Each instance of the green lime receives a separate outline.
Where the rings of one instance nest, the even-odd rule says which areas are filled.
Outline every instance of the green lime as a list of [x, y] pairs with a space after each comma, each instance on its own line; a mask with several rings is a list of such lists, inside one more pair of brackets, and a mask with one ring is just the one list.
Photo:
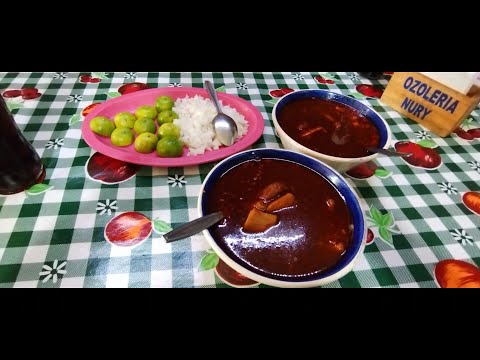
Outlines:
[[156, 130], [155, 122], [151, 118], [145, 117], [144, 117], [137, 120], [136, 121], [134, 125], [134, 130], [137, 134], [141, 134], [146, 132], [150, 133], [155, 134]]
[[157, 154], [161, 157], [178, 157], [182, 156], [183, 152], [183, 143], [177, 138], [170, 137], [166, 136], [168, 137], [164, 137], [158, 141], [156, 149], [157, 149]]
[[114, 116], [114, 122], [117, 128], [121, 128], [124, 127], [132, 129], [136, 120], [136, 116], [129, 112], [120, 112]]
[[159, 125], [161, 125], [165, 123], [172, 123], [174, 119], [178, 119], [178, 116], [174, 111], [170, 110], [164, 110], [158, 114], [158, 121]]
[[134, 144], [135, 150], [140, 153], [149, 153], [153, 152], [156, 148], [156, 147], [158, 140], [157, 136], [151, 133], [146, 132], [141, 134], [135, 139]]
[[167, 136], [175, 138], [179, 138], [180, 136], [180, 130], [177, 125], [176, 125], [172, 123], [164, 123], [159, 127], [158, 132], [157, 134], [159, 138], [167, 137]]
[[168, 96], [161, 96], [157, 98], [155, 104], [155, 108], [159, 113], [162, 111], [166, 110], [170, 110], [172, 109], [174, 105], [174, 99]]
[[102, 116], [98, 116], [94, 118], [93, 118], [90, 123], [90, 129], [97, 134], [103, 136], [110, 136], [115, 129], [115, 125], [111, 120], [106, 117]]
[[154, 106], [147, 105], [143, 105], [139, 107], [138, 107], [135, 113], [136, 118], [139, 119], [143, 117], [148, 117], [153, 119], [157, 116], [157, 112]]
[[111, 137], [111, 141], [113, 145], [118, 146], [127, 146], [133, 143], [134, 139], [134, 136], [131, 129], [127, 128], [117, 128], [112, 132]]

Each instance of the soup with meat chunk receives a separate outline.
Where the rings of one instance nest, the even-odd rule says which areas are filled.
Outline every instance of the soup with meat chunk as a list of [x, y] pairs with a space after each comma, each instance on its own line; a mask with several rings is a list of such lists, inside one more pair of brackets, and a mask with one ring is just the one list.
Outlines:
[[367, 149], [369, 147], [379, 147], [380, 135], [378, 129], [369, 119], [352, 107], [333, 100], [313, 98], [303, 98], [294, 100], [286, 104], [278, 113], [278, 122], [281, 127], [293, 140], [314, 151], [331, 156], [346, 158], [356, 158], [371, 155]]
[[328, 180], [316, 172], [302, 165], [284, 159], [263, 159], [246, 161], [229, 170], [219, 178], [208, 193], [206, 209], [208, 213], [222, 211], [225, 219], [210, 228], [210, 233], [225, 253], [231, 257], [235, 258], [247, 268], [262, 275], [277, 278], [288, 276], [300, 277], [318, 274], [335, 265], [342, 257], [351, 243], [353, 231], [353, 219], [343, 197]]

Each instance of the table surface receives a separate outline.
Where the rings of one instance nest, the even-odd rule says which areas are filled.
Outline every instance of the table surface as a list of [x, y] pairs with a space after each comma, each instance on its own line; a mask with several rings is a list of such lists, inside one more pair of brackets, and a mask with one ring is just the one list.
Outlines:
[[[455, 259], [480, 266], [480, 217], [463, 202], [464, 195], [480, 196], [480, 139], [467, 141], [454, 134], [445, 138], [439, 137], [380, 102], [373, 93], [366, 93], [359, 84], [372, 85], [382, 90], [388, 83], [388, 76], [378, 81], [361, 78], [355, 73], [129, 73], [0, 73], [0, 91], [35, 87], [41, 95], [35, 99], [6, 98], [18, 125], [40, 155], [46, 168], [46, 177], [42, 184], [23, 193], [0, 197], [0, 287], [217, 287], [242, 286], [267, 287], [250, 281], [226, 269], [213, 252], [202, 234], [171, 244], [164, 243], [161, 233], [168, 226], [175, 227], [197, 217], [197, 196], [203, 179], [215, 163], [175, 168], [157, 168], [143, 167], [129, 180], [111, 185], [95, 181], [86, 174], [86, 164], [95, 152], [81, 138], [82, 110], [92, 103], [100, 103], [119, 95], [118, 90], [123, 84], [135, 82], [146, 83], [151, 87], [184, 86], [203, 87], [204, 80], [211, 80], [216, 88], [252, 102], [262, 114], [265, 122], [264, 134], [252, 147], [282, 148], [281, 144], [274, 131], [271, 112], [276, 99], [274, 89], [326, 89], [355, 97], [373, 108], [385, 118], [392, 130], [394, 141], [420, 142], [440, 155], [442, 164], [434, 171], [412, 166], [400, 158], [379, 157], [373, 162], [377, 168], [375, 174], [364, 179], [347, 178], [359, 195], [374, 237], [350, 274], [324, 287], [438, 287], [433, 270], [440, 260]], [[104, 231], [108, 222], [118, 214], [134, 211], [157, 223], [157, 229], [144, 242], [133, 248], [115, 246], [105, 240]], [[466, 130], [480, 127], [478, 107], [462, 126]]]

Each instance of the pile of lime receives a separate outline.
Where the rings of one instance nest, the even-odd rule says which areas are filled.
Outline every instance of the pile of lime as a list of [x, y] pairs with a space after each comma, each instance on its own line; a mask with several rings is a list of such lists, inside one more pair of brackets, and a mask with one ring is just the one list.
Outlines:
[[[130, 112], [121, 112], [116, 114], [112, 120], [104, 116], [98, 116], [92, 119], [90, 123], [90, 129], [97, 134], [106, 137], [110, 137], [112, 145], [123, 147], [128, 146], [134, 143], [134, 147], [137, 152], [145, 154], [151, 153], [156, 150], [159, 157], [178, 157], [182, 156], [184, 143], [180, 140], [180, 129], [172, 121], [179, 117], [172, 109], [174, 105], [174, 100], [168, 96], [161, 96], [156, 99], [154, 106], [150, 105], [143, 105], [138, 107], [134, 114]], [[156, 119], [158, 124], [158, 130], [155, 121]]]

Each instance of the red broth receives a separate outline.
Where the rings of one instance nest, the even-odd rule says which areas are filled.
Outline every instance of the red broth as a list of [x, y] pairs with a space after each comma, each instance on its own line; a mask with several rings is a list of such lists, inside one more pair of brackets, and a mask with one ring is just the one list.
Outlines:
[[[210, 228], [212, 235], [223, 250], [233, 258], [238, 258], [262, 275], [293, 276], [303, 276], [322, 272], [336, 264], [344, 254], [351, 242], [353, 227], [353, 221], [349, 210], [342, 196], [327, 180], [312, 170], [298, 164], [283, 160], [273, 159], [249, 160], [230, 170], [217, 180], [207, 198], [207, 213], [222, 211], [225, 216], [224, 220]], [[285, 208], [272, 211], [264, 216], [270, 217], [275, 216], [278, 221], [263, 232], [246, 231], [245, 226], [250, 213], [257, 212], [259, 202], [263, 201], [265, 195], [273, 186], [281, 191], [273, 196], [268, 204], [280, 203], [279, 198], [289, 198], [284, 194], [289, 194], [295, 198], [294, 204], [284, 202]]]
[[372, 155], [367, 151], [367, 147], [378, 147], [380, 138], [379, 131], [371, 121], [352, 107], [332, 100], [309, 98], [295, 100], [287, 104], [279, 111], [278, 122], [282, 129], [294, 140], [304, 146], [319, 153], [337, 157], [354, 158]]

